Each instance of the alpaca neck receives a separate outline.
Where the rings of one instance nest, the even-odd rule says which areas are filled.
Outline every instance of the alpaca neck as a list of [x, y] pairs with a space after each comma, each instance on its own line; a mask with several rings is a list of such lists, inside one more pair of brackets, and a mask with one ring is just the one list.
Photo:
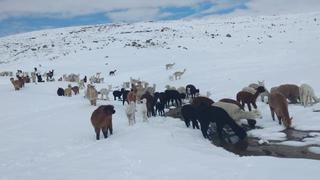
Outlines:
[[253, 94], [254, 99], [255, 101], [261, 92], [257, 91], [256, 91], [254, 95]]

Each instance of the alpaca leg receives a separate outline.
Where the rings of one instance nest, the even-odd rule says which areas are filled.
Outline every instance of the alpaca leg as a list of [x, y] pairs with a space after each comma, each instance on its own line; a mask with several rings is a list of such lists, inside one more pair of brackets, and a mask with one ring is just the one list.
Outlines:
[[254, 102], [252, 103], [254, 108], [257, 109], [257, 107], [256, 102]]
[[283, 124], [281, 122], [281, 117], [277, 115], [278, 121], [279, 121], [279, 125]]
[[95, 128], [96, 136], [96, 140], [99, 140], [100, 138], [100, 128]]
[[208, 134], [207, 133], [208, 127], [207, 123], [201, 122], [203, 123], [200, 123], [202, 133], [204, 137], [204, 138], [208, 138]]
[[248, 110], [251, 111], [251, 105], [252, 104], [248, 103], [247, 102]]
[[190, 125], [190, 120], [186, 118], [187, 119], [184, 119], [186, 126], [189, 127]]
[[275, 114], [274, 110], [270, 107], [271, 115], [274, 122], [275, 120]]
[[103, 128], [102, 131], [105, 139], [106, 138], [108, 137], [108, 128]]
[[224, 139], [222, 134], [223, 128], [223, 127], [220, 123], [216, 123], [217, 127], [217, 131], [218, 137], [220, 141], [220, 142], [224, 142]]

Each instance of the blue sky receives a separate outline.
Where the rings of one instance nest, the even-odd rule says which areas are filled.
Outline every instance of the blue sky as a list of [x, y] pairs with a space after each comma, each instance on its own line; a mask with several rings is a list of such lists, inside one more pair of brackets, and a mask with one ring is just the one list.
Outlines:
[[237, 15], [258, 14], [273, 14], [286, 12], [316, 11], [320, 10], [320, 0], [0, 0], [0, 36], [4, 36], [17, 33], [43, 29], [82, 25], [107, 23], [128, 22], [168, 20], [174, 20], [188, 18], [199, 18], [207, 16], [233, 14]]

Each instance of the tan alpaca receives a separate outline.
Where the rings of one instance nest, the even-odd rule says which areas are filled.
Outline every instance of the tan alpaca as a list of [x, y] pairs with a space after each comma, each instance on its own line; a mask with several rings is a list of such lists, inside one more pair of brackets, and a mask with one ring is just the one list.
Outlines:
[[172, 69], [175, 64], [176, 63], [170, 63], [172, 64], [167, 64], [165, 65], [166, 69], [166, 70], [171, 69]]
[[89, 99], [91, 105], [96, 106], [96, 102], [98, 95], [98, 93], [94, 86], [89, 84], [87, 87], [86, 97]]
[[173, 75], [175, 79], [175, 80], [180, 79], [181, 79], [181, 77], [186, 71], [186, 70], [185, 68], [182, 72], [180, 71], [174, 72]]
[[288, 107], [288, 103], [286, 97], [278, 91], [274, 91], [269, 94], [268, 100], [269, 106], [271, 111], [272, 119], [275, 120], [274, 113], [275, 115], [276, 113], [280, 126], [282, 121], [284, 125], [287, 128], [291, 127], [292, 117], [289, 117]]
[[21, 87], [22, 89], [21, 81], [17, 80], [14, 80], [14, 78], [10, 78], [10, 80], [12, 83], [15, 89], [16, 90], [20, 90]]
[[69, 83], [68, 88], [67, 87], [64, 91], [64, 96], [66, 96], [71, 97], [72, 95], [72, 87]]

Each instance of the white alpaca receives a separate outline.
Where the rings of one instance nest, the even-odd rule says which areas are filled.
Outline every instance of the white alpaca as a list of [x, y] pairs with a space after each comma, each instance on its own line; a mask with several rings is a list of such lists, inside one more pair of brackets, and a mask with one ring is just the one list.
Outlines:
[[143, 122], [147, 122], [148, 121], [147, 110], [147, 104], [146, 106], [147, 100], [145, 99], [146, 98], [142, 99], [141, 109], [143, 120]]
[[229, 114], [232, 119], [234, 119], [237, 124], [240, 124], [240, 120], [243, 119], [254, 119], [258, 118], [260, 119], [262, 118], [261, 113], [257, 110], [256, 109], [248, 112], [247, 111], [243, 111], [238, 105], [230, 103], [221, 102], [217, 102], [212, 105], [218, 107], [219, 107], [223, 109]]
[[170, 63], [172, 64], [167, 64], [165, 65], [166, 69], [166, 70], [171, 69], [172, 69], [175, 64], [176, 63]]
[[300, 100], [302, 104], [305, 108], [308, 105], [312, 105], [312, 101], [313, 99], [315, 103], [318, 102], [319, 102], [319, 98], [316, 97], [313, 89], [310, 85], [306, 84], [302, 84], [299, 89], [300, 96]]
[[181, 79], [181, 77], [186, 71], [186, 69], [185, 69], [181, 72], [182, 71], [177, 71], [173, 73], [174, 78], [176, 79], [174, 80]]
[[85, 87], [84, 80], [80, 80], [78, 84], [78, 85], [80, 89], [84, 89]]
[[108, 99], [109, 101], [109, 94], [111, 91], [111, 86], [109, 86], [107, 90], [107, 88], [102, 88], [100, 91], [102, 101], [103, 100], [105, 99], [103, 97], [105, 96], [107, 101]]
[[180, 93], [186, 93], [186, 88], [184, 87], [179, 87], [178, 89], [177, 87], [177, 91]]
[[136, 105], [132, 100], [128, 106], [127, 104], [126, 111], [125, 109], [128, 120], [129, 126], [131, 126], [136, 123], [135, 119]]

